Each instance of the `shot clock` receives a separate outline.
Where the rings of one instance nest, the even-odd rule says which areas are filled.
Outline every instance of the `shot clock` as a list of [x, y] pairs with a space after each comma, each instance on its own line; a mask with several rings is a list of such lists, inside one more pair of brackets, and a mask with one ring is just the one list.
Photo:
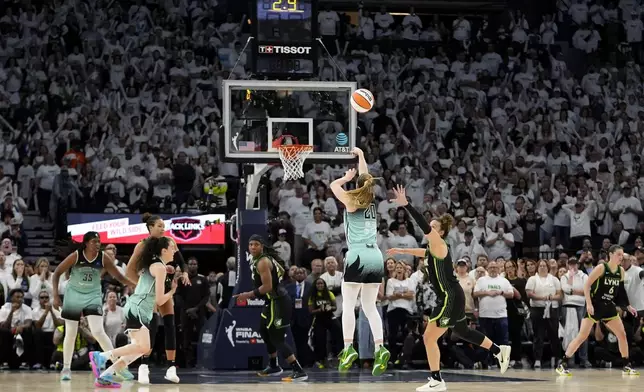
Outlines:
[[256, 0], [255, 19], [254, 62], [255, 74], [262, 76], [275, 77], [279, 78], [288, 77], [308, 77], [317, 72], [317, 47], [315, 39], [317, 31], [316, 8], [316, 0]]

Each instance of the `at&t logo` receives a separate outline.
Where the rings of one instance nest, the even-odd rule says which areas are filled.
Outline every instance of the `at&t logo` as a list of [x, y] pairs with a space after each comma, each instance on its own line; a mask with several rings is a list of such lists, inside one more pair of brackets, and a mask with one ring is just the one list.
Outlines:
[[347, 145], [349, 141], [348, 136], [344, 133], [341, 132], [336, 135], [336, 142], [337, 146], [335, 147], [334, 152], [345, 153], [349, 153], [351, 152], [351, 148]]

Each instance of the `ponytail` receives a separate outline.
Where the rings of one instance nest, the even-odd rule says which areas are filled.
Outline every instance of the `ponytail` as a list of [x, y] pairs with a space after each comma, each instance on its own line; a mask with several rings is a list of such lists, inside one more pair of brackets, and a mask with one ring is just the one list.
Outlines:
[[345, 192], [352, 198], [353, 202], [353, 206], [357, 208], [365, 208], [369, 207], [371, 203], [373, 203], [375, 195], [374, 190], [376, 179], [371, 174], [367, 173], [362, 173], [358, 178], [357, 182], [358, 188], [351, 190]]
[[281, 258], [278, 253], [275, 249], [267, 245], [264, 245], [264, 253], [270, 257], [275, 261], [276, 266], [278, 269], [278, 277], [281, 279], [284, 275], [286, 271], [286, 267], [285, 263]]

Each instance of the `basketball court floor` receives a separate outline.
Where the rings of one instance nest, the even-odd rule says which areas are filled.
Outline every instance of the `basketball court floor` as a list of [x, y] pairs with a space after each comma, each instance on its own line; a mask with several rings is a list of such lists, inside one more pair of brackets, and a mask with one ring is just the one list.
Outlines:
[[[259, 379], [254, 372], [246, 371], [235, 372], [180, 371], [181, 384], [171, 384], [164, 380], [160, 372], [151, 374], [151, 385], [143, 386], [133, 382], [123, 384], [121, 390], [135, 392], [190, 392], [199, 391], [250, 392], [254, 390], [258, 392], [355, 392], [359, 391], [380, 392], [414, 392], [415, 388], [423, 384], [428, 376], [428, 372], [415, 370], [390, 372], [378, 378], [371, 376], [370, 372], [357, 370], [346, 374], [341, 374], [333, 370], [315, 371], [309, 373], [309, 381], [302, 383], [284, 383], [277, 380]], [[621, 392], [629, 392], [642, 391], [642, 382], [638, 376], [621, 376], [621, 369], [602, 369], [582, 370], [574, 369], [573, 377], [557, 377], [552, 370], [524, 370], [520, 371], [510, 370], [502, 376], [496, 371], [446, 371], [443, 376], [448, 383], [448, 391], [487, 392], [590, 392], [594, 391]], [[93, 379], [89, 372], [75, 372], [73, 381], [62, 383], [58, 380], [58, 373], [50, 372], [2, 372], [0, 376], [0, 391], [15, 392], [73, 392], [102, 390], [93, 386]]]

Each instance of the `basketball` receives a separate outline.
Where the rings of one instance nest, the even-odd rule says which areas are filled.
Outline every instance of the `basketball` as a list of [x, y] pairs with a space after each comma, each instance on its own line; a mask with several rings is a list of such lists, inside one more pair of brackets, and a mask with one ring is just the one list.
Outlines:
[[352, 93], [350, 101], [352, 108], [359, 113], [365, 113], [371, 110], [374, 104], [374, 96], [369, 90], [365, 89], [358, 89]]

